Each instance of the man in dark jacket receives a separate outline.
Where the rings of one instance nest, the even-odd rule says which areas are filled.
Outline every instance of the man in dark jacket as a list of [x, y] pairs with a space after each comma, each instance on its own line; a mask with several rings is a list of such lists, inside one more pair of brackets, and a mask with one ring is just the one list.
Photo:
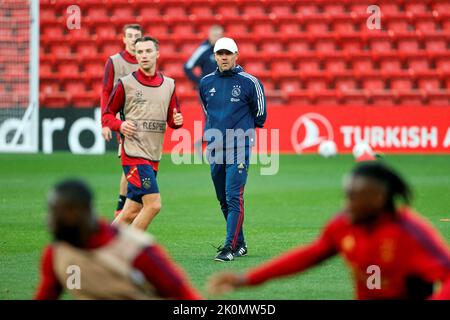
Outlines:
[[254, 142], [255, 128], [264, 126], [267, 114], [266, 110], [264, 90], [259, 80], [244, 71], [236, 62], [238, 55], [238, 47], [232, 38], [221, 38], [215, 44], [214, 53], [218, 68], [212, 73], [202, 78], [199, 88], [200, 95], [206, 116], [206, 122], [204, 138], [207, 143], [207, 154], [211, 169], [211, 173], [217, 196], [227, 223], [227, 233], [224, 247], [219, 249], [215, 261], [230, 261], [237, 257], [247, 255], [247, 249], [242, 228], [244, 217], [244, 201], [243, 197], [249, 165], [250, 151]]

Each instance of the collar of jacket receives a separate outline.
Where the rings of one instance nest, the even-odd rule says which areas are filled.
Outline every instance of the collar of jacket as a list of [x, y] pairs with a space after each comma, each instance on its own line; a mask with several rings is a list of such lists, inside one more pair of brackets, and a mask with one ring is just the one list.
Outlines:
[[242, 67], [239, 65], [238, 65], [233, 68], [234, 69], [223, 71], [225, 72], [220, 72], [218, 67], [215, 72], [215, 73], [220, 76], [222, 77], [229, 76], [233, 76], [233, 75], [244, 71]]

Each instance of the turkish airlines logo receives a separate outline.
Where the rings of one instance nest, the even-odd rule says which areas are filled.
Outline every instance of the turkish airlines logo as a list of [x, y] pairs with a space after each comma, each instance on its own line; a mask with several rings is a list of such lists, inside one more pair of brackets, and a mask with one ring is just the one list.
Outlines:
[[321, 115], [316, 113], [308, 113], [299, 117], [295, 122], [292, 128], [291, 135], [291, 142], [294, 149], [297, 153], [302, 153], [306, 149], [317, 146], [324, 140], [329, 140], [334, 141], [333, 129], [328, 119]]

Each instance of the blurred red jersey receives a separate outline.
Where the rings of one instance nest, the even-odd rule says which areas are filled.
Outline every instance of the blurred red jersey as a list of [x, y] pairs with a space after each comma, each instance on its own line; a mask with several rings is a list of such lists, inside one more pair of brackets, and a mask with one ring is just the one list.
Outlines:
[[[338, 215], [327, 225], [319, 238], [311, 244], [290, 251], [250, 271], [246, 275], [247, 285], [255, 285], [270, 279], [296, 273], [315, 265], [338, 253], [342, 255], [351, 269], [356, 289], [356, 299], [398, 299], [421, 298], [450, 299], [450, 252], [448, 247], [437, 232], [420, 217], [409, 209], [400, 209], [397, 216], [384, 215], [372, 226], [353, 225], [345, 212]], [[373, 270], [379, 270], [379, 286], [374, 287], [372, 281], [376, 275]], [[440, 290], [432, 296], [433, 286], [437, 281], [442, 283]]]

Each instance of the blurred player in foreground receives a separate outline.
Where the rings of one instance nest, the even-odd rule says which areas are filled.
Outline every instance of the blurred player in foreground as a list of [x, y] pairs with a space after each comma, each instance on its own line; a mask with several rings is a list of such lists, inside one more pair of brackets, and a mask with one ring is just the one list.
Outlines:
[[[135, 40], [136, 54], [140, 69], [125, 77], [121, 78], [115, 86], [103, 115], [102, 124], [117, 132], [122, 133], [122, 166], [128, 182], [127, 200], [122, 211], [115, 219], [113, 223], [132, 223], [135, 227], [145, 230], [161, 209], [161, 199], [156, 178], [158, 167], [162, 154], [163, 141], [167, 123], [170, 127], [176, 129], [182, 127], [183, 119], [175, 92], [175, 81], [163, 75], [157, 71], [157, 61], [159, 57], [158, 40], [147, 36]], [[119, 112], [122, 120], [115, 118]]]
[[[134, 41], [142, 36], [142, 27], [138, 24], [128, 24], [123, 27], [123, 42], [125, 46], [125, 50], [111, 56], [106, 61], [103, 82], [103, 86], [101, 98], [101, 110], [103, 114], [114, 86], [117, 83], [118, 79], [131, 73], [137, 70], [139, 66], [135, 56], [135, 48]], [[127, 185], [127, 181], [124, 174], [122, 173], [119, 190], [119, 197], [115, 215], [117, 216], [122, 209], [126, 201]], [[106, 126], [102, 126], [102, 135], [105, 140], [109, 142], [112, 138], [112, 133], [110, 128]], [[120, 158], [121, 147], [120, 142], [120, 136], [118, 136], [119, 146], [118, 153]]]
[[201, 299], [200, 295], [191, 286], [182, 271], [149, 235], [137, 229], [123, 226], [115, 227], [97, 218], [93, 208], [93, 195], [88, 186], [79, 180], [66, 180], [56, 185], [48, 196], [49, 228], [55, 240], [44, 250], [41, 269], [41, 282], [34, 299], [57, 299], [64, 289], [78, 299]]
[[[237, 274], [229, 272], [215, 275], [210, 281], [208, 290], [212, 294], [220, 294], [244, 286], [252, 286], [260, 284], [268, 280], [301, 272], [339, 253], [343, 256], [352, 272], [358, 299], [450, 299], [450, 250], [434, 229], [408, 207], [398, 208], [395, 203], [397, 198], [402, 198], [407, 205], [411, 198], [410, 188], [398, 174], [383, 164], [377, 163], [360, 163], [345, 180], [346, 208], [327, 224], [319, 239], [308, 245], [294, 249], [244, 274]], [[379, 287], [372, 276], [374, 268], [379, 268]], [[441, 282], [441, 289], [433, 293], [433, 284]]]

